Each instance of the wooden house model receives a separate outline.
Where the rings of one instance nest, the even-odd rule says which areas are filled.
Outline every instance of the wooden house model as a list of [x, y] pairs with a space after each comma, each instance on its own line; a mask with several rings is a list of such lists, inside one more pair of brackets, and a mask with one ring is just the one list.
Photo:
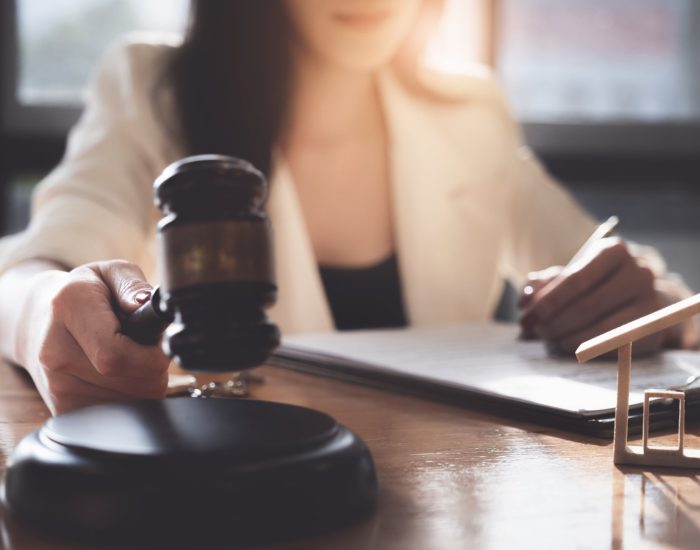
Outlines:
[[[692, 316], [700, 313], [700, 294], [693, 296], [619, 327], [585, 342], [575, 351], [579, 362], [584, 362], [617, 349], [618, 353], [617, 396], [614, 429], [614, 463], [620, 464], [696, 468], [700, 468], [700, 450], [684, 448], [685, 418], [685, 393], [681, 391], [649, 389], [644, 392], [642, 446], [627, 445], [628, 433], [629, 396], [631, 369], [631, 352], [633, 342], [684, 321]], [[656, 398], [674, 399], [679, 401], [678, 445], [674, 447], [649, 446], [649, 401]]]

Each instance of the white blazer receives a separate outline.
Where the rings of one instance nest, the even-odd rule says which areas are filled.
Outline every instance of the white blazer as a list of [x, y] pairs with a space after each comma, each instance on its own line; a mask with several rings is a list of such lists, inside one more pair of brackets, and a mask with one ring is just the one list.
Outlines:
[[[520, 285], [529, 271], [566, 262], [594, 228], [594, 222], [578, 208], [570, 196], [548, 177], [521, 143], [521, 136], [492, 79], [487, 73], [459, 78], [433, 75], [426, 81], [442, 99], [420, 95], [407, 89], [389, 69], [377, 76], [390, 137], [390, 158], [396, 245], [407, 317], [413, 326], [491, 319], [506, 278]], [[154, 97], [154, 85], [173, 43], [143, 39], [119, 44], [106, 54], [89, 90], [86, 111], [70, 135], [65, 158], [34, 192], [31, 225], [23, 232], [0, 242], [0, 270], [28, 258], [48, 257], [70, 267], [97, 260], [123, 258], [137, 263], [157, 283], [154, 242], [155, 224], [160, 215], [152, 203], [151, 183], [166, 165], [185, 154], [168, 129], [174, 119], [172, 100], [167, 90]], [[286, 333], [333, 329], [333, 322], [292, 177], [279, 154], [272, 173], [268, 209], [274, 232], [279, 298], [270, 315]]]

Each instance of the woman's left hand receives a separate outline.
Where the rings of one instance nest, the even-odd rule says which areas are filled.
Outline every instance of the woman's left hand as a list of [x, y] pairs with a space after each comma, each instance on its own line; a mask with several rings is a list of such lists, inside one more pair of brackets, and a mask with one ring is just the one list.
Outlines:
[[[673, 303], [674, 299], [658, 289], [653, 272], [632, 256], [624, 242], [615, 236], [601, 240], [591, 254], [577, 265], [565, 268], [542, 284], [542, 277], [535, 275], [529, 284], [533, 291], [530, 296], [521, 298], [522, 315], [520, 321], [523, 334], [542, 338], [548, 345], [549, 349], [562, 354], [572, 354], [582, 342]], [[635, 343], [634, 348], [635, 354], [649, 354], [657, 351], [668, 344], [680, 329], [676, 327], [666, 331], [657, 333]]]

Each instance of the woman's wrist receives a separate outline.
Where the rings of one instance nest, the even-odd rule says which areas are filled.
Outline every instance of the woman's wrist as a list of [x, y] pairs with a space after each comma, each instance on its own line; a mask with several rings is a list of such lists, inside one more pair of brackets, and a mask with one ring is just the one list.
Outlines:
[[[0, 278], [0, 351], [5, 358], [19, 365], [27, 367], [28, 348], [32, 338], [36, 333], [38, 326], [36, 322], [40, 316], [36, 305], [42, 300], [48, 299], [47, 294], [53, 285], [48, 282], [52, 279], [56, 281], [58, 273], [64, 273], [58, 264], [45, 260], [30, 260], [16, 265], [5, 272]], [[46, 316], [46, 309], [42, 314]]]

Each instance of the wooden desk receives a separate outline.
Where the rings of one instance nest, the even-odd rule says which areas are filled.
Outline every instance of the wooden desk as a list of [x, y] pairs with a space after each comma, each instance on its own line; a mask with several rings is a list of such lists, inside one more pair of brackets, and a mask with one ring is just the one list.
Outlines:
[[[333, 415], [363, 437], [374, 454], [381, 488], [377, 511], [363, 523], [325, 537], [274, 547], [296, 549], [383, 549], [412, 550], [480, 548], [697, 548], [700, 544], [700, 476], [686, 472], [621, 470], [613, 466], [611, 445], [595, 439], [493, 417], [483, 413], [353, 385], [272, 368], [262, 368], [267, 382], [255, 390], [256, 397], [309, 406]], [[0, 364], [0, 462], [4, 465], [6, 457], [20, 437], [44, 422], [48, 414], [26, 378], [10, 367]], [[0, 547], [38, 550], [84, 547], [54, 543], [6, 520], [0, 533]], [[687, 444], [700, 446], [700, 438], [691, 431]]]

